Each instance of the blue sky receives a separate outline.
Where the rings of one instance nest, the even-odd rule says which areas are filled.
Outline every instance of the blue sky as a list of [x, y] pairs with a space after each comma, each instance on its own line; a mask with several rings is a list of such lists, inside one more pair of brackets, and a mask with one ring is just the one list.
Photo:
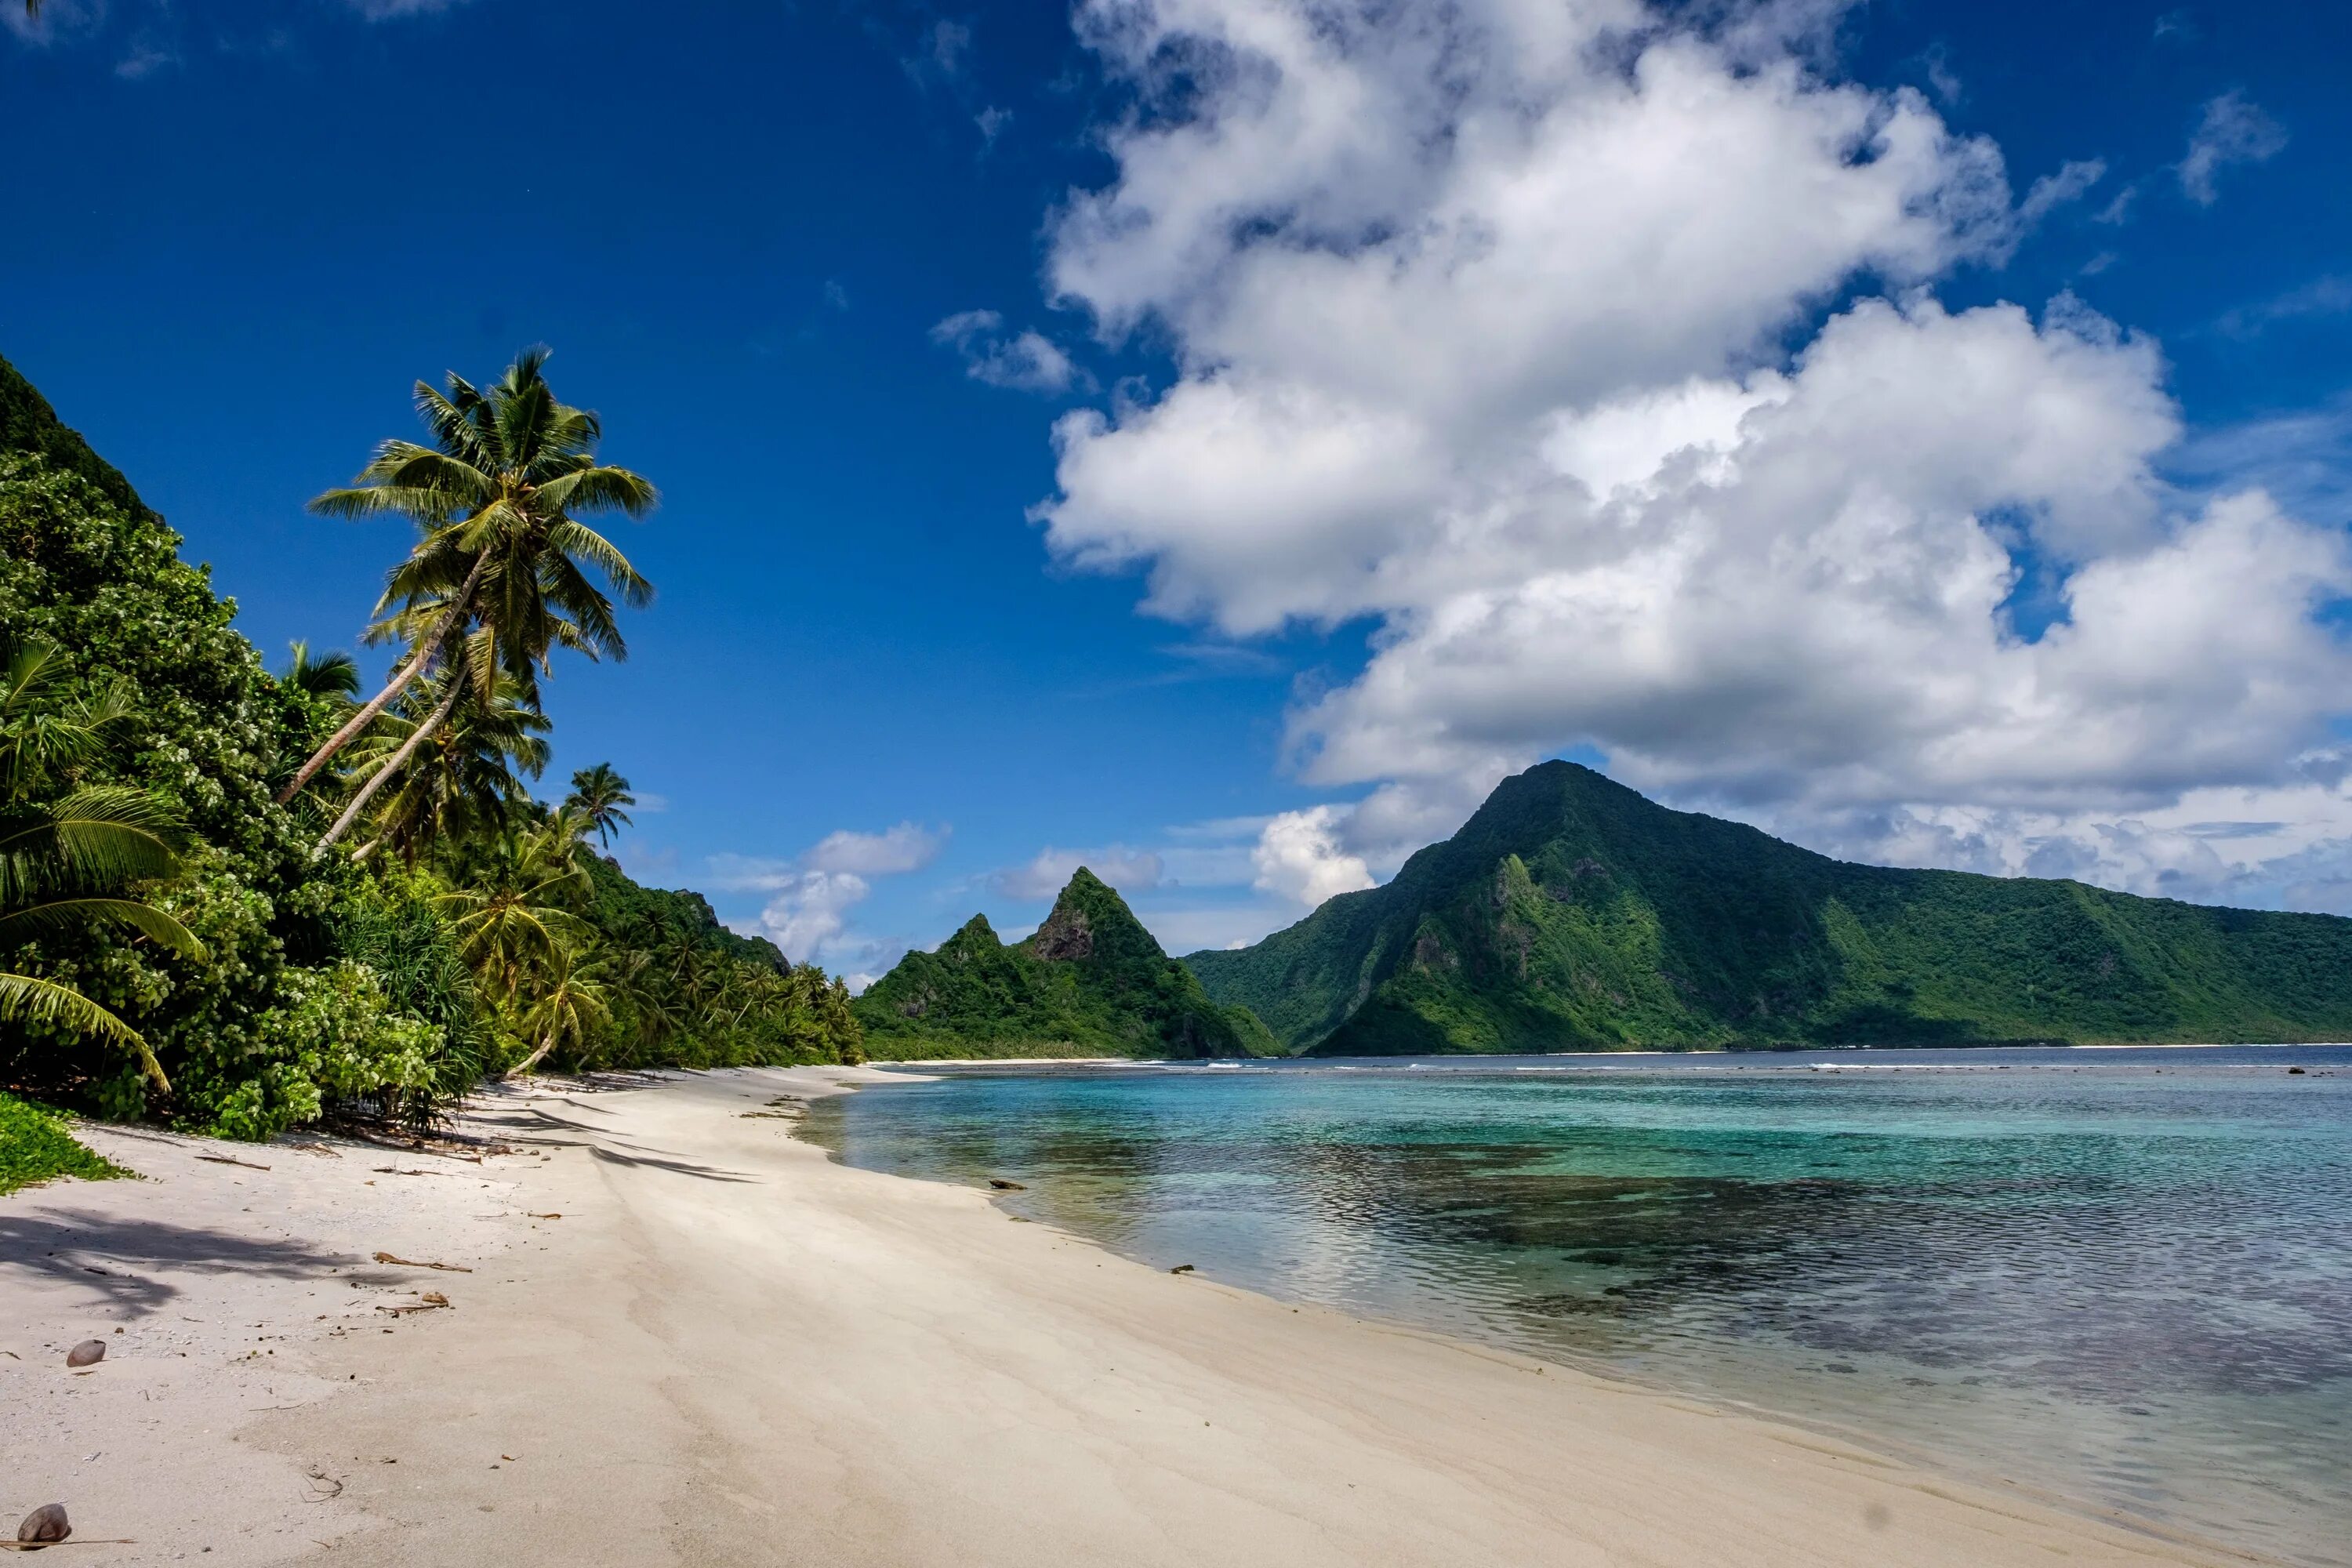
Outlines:
[[666, 505], [625, 542], [660, 591], [619, 667], [564, 664], [550, 689], [562, 773], [608, 759], [659, 803], [626, 840], [626, 863], [843, 970], [866, 973], [980, 910], [1019, 931], [1076, 855], [1110, 868], [1176, 950], [1256, 936], [1449, 829], [1503, 770], [1569, 753], [1657, 794], [1860, 858], [2059, 874], [2206, 900], [2352, 910], [2352, 813], [2343, 796], [2342, 531], [2352, 520], [2352, 16], [2312, 5], [1788, 5], [1641, 13], [1629, 0], [1361, 14], [1303, 44], [1277, 0], [953, 9], [532, 0], [52, 0], [0, 35], [0, 96], [37, 138], [1, 175], [0, 346], [184, 534], [262, 647], [350, 642], [401, 534], [308, 519], [300, 504], [411, 424], [407, 386], [551, 343], [558, 389], [604, 415], [607, 457], [653, 477]]

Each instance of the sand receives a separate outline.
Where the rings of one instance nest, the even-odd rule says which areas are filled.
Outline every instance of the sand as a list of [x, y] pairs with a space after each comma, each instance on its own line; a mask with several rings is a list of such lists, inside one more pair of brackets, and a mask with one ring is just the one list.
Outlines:
[[[600, 1091], [558, 1086], [486, 1098], [466, 1126], [520, 1151], [479, 1163], [331, 1140], [325, 1150], [254, 1149], [91, 1127], [88, 1141], [148, 1181], [59, 1184], [0, 1199], [0, 1515], [64, 1501], [81, 1537], [133, 1537], [137, 1545], [74, 1547], [60, 1562], [864, 1565], [1429, 1564], [1950, 1565], [2148, 1565], [2252, 1561], [1946, 1478], [1824, 1436], [1494, 1352], [1164, 1273], [996, 1209], [982, 1192], [840, 1168], [796, 1137], [781, 1095], [815, 1096], [884, 1076], [865, 1068], [683, 1074], [650, 1088]], [[95, 1335], [111, 1353], [85, 1376], [64, 1367], [66, 1350]], [[376, 1250], [471, 1273], [373, 1262]], [[269, 1164], [268, 1172], [200, 1160], [207, 1152]], [[451, 1305], [395, 1317], [434, 1290]]]

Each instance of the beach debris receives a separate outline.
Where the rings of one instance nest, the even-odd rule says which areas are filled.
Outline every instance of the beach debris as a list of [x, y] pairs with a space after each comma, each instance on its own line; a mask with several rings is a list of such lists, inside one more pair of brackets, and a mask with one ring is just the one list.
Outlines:
[[200, 1161], [221, 1163], [268, 1172], [272, 1167], [266, 1164], [260, 1164], [221, 1154], [201, 1153], [194, 1157]]
[[1022, 1191], [1026, 1189], [1024, 1184], [1003, 1178], [989, 1178], [989, 1185], [993, 1189], [1004, 1191]]
[[53, 1543], [64, 1541], [71, 1534], [71, 1527], [62, 1503], [49, 1503], [37, 1508], [25, 1517], [16, 1532], [18, 1542]]
[[320, 1467], [307, 1471], [306, 1476], [314, 1485], [305, 1490], [305, 1500], [316, 1503], [331, 1500], [342, 1494], [344, 1482], [331, 1476]]
[[450, 1308], [451, 1304], [446, 1295], [437, 1291], [424, 1292], [417, 1303], [397, 1306], [380, 1306], [377, 1310], [396, 1316]]
[[2290, 1076], [2298, 1076], [2305, 1074], [2305, 1069], [2300, 1066], [2289, 1067], [2287, 1071]]
[[102, 1341], [93, 1339], [84, 1341], [73, 1347], [67, 1356], [67, 1366], [77, 1368], [89, 1366], [102, 1360], [107, 1352], [107, 1347]]
[[536, 1219], [545, 1219], [551, 1220], [563, 1218], [562, 1212], [551, 1212], [547, 1213], [530, 1213], [527, 1216]]
[[1196, 1265], [1188, 1263], [1186, 1264], [1173, 1267], [1168, 1271], [1172, 1275], [1182, 1275], [1195, 1271]]
[[465, 1272], [469, 1273], [474, 1271], [470, 1267], [448, 1264], [444, 1262], [410, 1260], [400, 1258], [389, 1252], [380, 1250], [373, 1253], [373, 1261], [384, 1264], [444, 1271]]
[[373, 1167], [376, 1173], [387, 1173], [410, 1176], [451, 1175], [455, 1173], [431, 1171], [421, 1169], [407, 1170], [396, 1167]]

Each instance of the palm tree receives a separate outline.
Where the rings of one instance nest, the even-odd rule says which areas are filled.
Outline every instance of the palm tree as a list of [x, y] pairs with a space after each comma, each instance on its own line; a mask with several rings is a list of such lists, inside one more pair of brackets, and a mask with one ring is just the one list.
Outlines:
[[[436, 841], [457, 846], [513, 823], [530, 800], [524, 779], [539, 777], [551, 755], [547, 717], [523, 700], [515, 683], [505, 678], [495, 679], [488, 705], [469, 681], [446, 674], [411, 691], [405, 703], [411, 713], [391, 712], [352, 751], [354, 774], [393, 781], [373, 818], [372, 839], [352, 856], [362, 861], [387, 845], [413, 862], [426, 844]], [[443, 703], [452, 684], [459, 688], [459, 702], [450, 717], [396, 772], [382, 764], [387, 756], [406, 750], [423, 718]]]
[[611, 835], [618, 828], [632, 826], [632, 819], [623, 808], [636, 803], [626, 779], [617, 773], [607, 762], [573, 773], [571, 791], [564, 805], [578, 811], [602, 844], [609, 846]]
[[600, 574], [626, 604], [643, 605], [653, 590], [616, 547], [572, 514], [609, 510], [639, 518], [658, 500], [654, 486], [632, 471], [600, 463], [592, 453], [602, 429], [595, 414], [557, 403], [542, 374], [547, 350], [528, 350], [486, 392], [450, 374], [446, 395], [416, 383], [416, 404], [435, 445], [387, 440], [351, 487], [324, 492], [310, 503], [316, 513], [356, 519], [395, 514], [412, 519], [423, 531], [408, 558], [389, 575], [374, 633], [402, 636], [411, 646], [383, 689], [320, 747], [279, 796], [288, 802], [415, 679], [438, 665], [453, 638], [478, 622], [488, 633], [489, 663], [528, 685], [557, 645], [620, 658], [626, 656], [609, 598], [591, 583], [583, 565]]
[[605, 990], [597, 976], [598, 962], [584, 959], [579, 947], [559, 946], [544, 969], [532, 976], [532, 997], [520, 1019], [522, 1028], [540, 1041], [526, 1058], [503, 1075], [510, 1080], [529, 1074], [559, 1045], [569, 1045], [576, 1051], [610, 1022], [610, 1011]]
[[289, 644], [289, 664], [278, 677], [279, 683], [316, 697], [341, 700], [345, 703], [356, 700], [362, 685], [359, 666], [350, 654], [338, 650], [313, 658], [308, 641], [297, 639]]
[[656, 967], [656, 953], [642, 948], [631, 948], [607, 956], [605, 986], [608, 997], [625, 1007], [634, 1025], [634, 1045], [652, 1048], [683, 1028], [688, 1020], [674, 980]]
[[[130, 715], [129, 695], [120, 685], [93, 701], [51, 703], [47, 693], [66, 675], [62, 654], [54, 645], [39, 642], [0, 651], [0, 951], [13, 950], [43, 936], [70, 933], [99, 923], [123, 927], [182, 956], [200, 961], [208, 956], [203, 943], [171, 916], [130, 894], [134, 885], [176, 876], [182, 828], [170, 808], [142, 790], [115, 786], [76, 786], [53, 802], [31, 798], [64, 781], [103, 750], [111, 731]], [[167, 1093], [170, 1081], [145, 1039], [105, 1007], [59, 982], [23, 973], [0, 972], [0, 1020], [47, 1022], [115, 1042], [133, 1051], [150, 1081]]]
[[560, 815], [553, 821], [506, 836], [480, 876], [440, 897], [439, 902], [449, 914], [461, 955], [497, 994], [512, 999], [533, 972], [550, 970], [562, 952], [587, 944], [594, 930], [574, 911], [592, 891], [579, 856], [578, 822]]

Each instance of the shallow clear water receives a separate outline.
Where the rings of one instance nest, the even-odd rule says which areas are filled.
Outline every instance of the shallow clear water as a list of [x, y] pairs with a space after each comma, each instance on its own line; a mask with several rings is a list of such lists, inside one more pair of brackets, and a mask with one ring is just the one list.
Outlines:
[[2298, 1563], [2352, 1563], [2352, 1047], [2106, 1051], [2002, 1050], [1494, 1058], [1113, 1069], [1001, 1069], [868, 1090], [814, 1106], [806, 1131], [851, 1164], [934, 1179], [1024, 1181], [1006, 1205], [1162, 1267], [1177, 1264], [1273, 1294], [1470, 1335], [1889, 1441], [1968, 1471], [2131, 1512]]

